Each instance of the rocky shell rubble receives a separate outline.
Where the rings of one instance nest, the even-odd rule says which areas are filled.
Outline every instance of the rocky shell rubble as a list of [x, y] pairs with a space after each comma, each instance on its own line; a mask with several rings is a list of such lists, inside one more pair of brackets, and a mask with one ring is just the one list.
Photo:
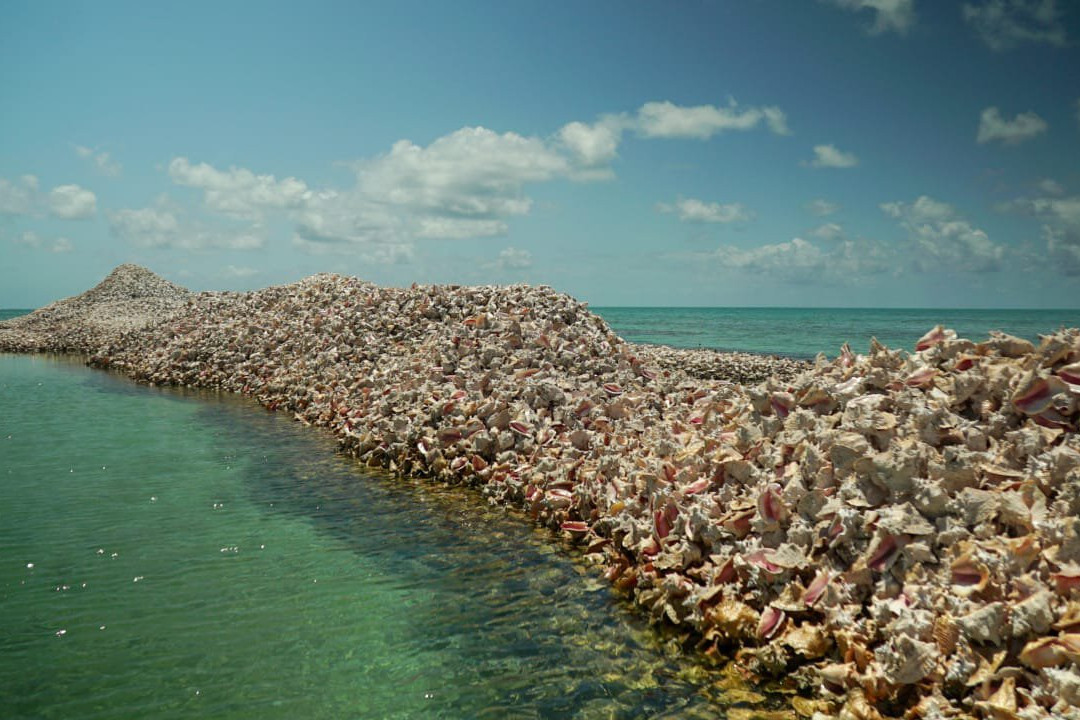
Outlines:
[[187, 289], [169, 282], [140, 266], [125, 264], [116, 268], [98, 285], [78, 296], [61, 300], [27, 315], [0, 322], [0, 351], [15, 352], [67, 352], [90, 353], [125, 332], [160, 322], [181, 309], [191, 294]]
[[335, 431], [346, 449], [370, 465], [477, 486], [493, 502], [522, 506], [534, 519], [580, 542], [610, 580], [656, 617], [686, 629], [709, 653], [733, 654], [748, 677], [779, 678], [799, 694], [794, 703], [800, 714], [819, 717], [1010, 718], [1080, 717], [1080, 410], [1080, 330], [1062, 330], [1039, 344], [1000, 334], [978, 344], [936, 327], [909, 353], [874, 345], [866, 357], [844, 351], [801, 374], [750, 386], [689, 375], [622, 341], [582, 304], [546, 288], [426, 286], [391, 290], [341, 276], [319, 275], [294, 284], [241, 295], [196, 296], [170, 321], [121, 337], [91, 360], [147, 382], [220, 388], [250, 394], [267, 406]]
[[789, 381], [809, 368], [808, 362], [794, 358], [738, 352], [725, 352], [708, 349], [686, 349], [657, 345], [636, 345], [634, 351], [638, 358], [659, 369], [677, 372], [697, 379], [720, 380], [744, 384], [755, 384], [771, 378], [776, 380]]

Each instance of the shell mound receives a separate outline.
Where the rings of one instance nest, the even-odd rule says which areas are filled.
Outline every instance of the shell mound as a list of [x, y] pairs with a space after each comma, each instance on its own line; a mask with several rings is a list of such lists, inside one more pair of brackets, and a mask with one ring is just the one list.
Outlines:
[[[1034, 344], [999, 333], [978, 344], [939, 327], [920, 340], [912, 353], [874, 345], [865, 357], [844, 349], [833, 362], [764, 364], [769, 379], [753, 385], [759, 371], [720, 362], [722, 355], [629, 345], [580, 302], [541, 286], [384, 288], [338, 275], [318, 275], [296, 283], [243, 294], [166, 295], [170, 310], [139, 330], [101, 333], [75, 347], [101, 343], [90, 362], [123, 370], [139, 381], [235, 390], [335, 433], [346, 450], [371, 466], [478, 486], [491, 502], [522, 506], [537, 521], [582, 544], [612, 582], [657, 619], [684, 628], [708, 653], [734, 653], [744, 675], [784, 678], [802, 714], [822, 717], [999, 718], [1079, 717], [1080, 689], [1080, 329], [1061, 330]], [[115, 308], [153, 301], [125, 296]], [[109, 307], [111, 290], [87, 308]]]
[[610, 580], [656, 617], [687, 629], [709, 653], [734, 651], [745, 673], [781, 678], [806, 696], [796, 702], [806, 713], [852, 717], [1064, 717], [1080, 703], [1080, 333], [1066, 329], [1033, 344], [1000, 333], [978, 344], [937, 327], [910, 353], [875, 345], [866, 357], [848, 351], [801, 374], [784, 372], [751, 387], [661, 362], [663, 350], [628, 345], [576, 300], [543, 287], [417, 287], [391, 290], [332, 274], [236, 296], [198, 296], [178, 316], [100, 352], [92, 362], [122, 369], [141, 381], [236, 390], [336, 433], [345, 448], [369, 465], [478, 486], [491, 501], [524, 507], [537, 521], [581, 542]]
[[0, 322], [0, 351], [21, 352], [93, 352], [107, 342], [114, 341], [125, 332], [165, 320], [180, 310], [191, 294], [187, 289], [172, 283], [144, 268], [130, 263], [117, 267], [97, 286], [77, 296], [58, 301], [27, 315]]

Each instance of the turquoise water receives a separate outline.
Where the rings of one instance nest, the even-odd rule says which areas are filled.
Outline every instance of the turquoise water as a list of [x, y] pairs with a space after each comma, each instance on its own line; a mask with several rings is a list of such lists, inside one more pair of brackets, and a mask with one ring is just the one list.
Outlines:
[[3, 718], [585, 718], [712, 717], [725, 702], [763, 702], [759, 695], [725, 694], [719, 673], [677, 656], [675, 639], [650, 628], [549, 534], [502, 510], [487, 509], [474, 493], [365, 473], [321, 433], [235, 397], [141, 386], [66, 359], [0, 354], [0, 705]]
[[957, 331], [960, 336], [976, 340], [985, 339], [991, 330], [999, 330], [1035, 341], [1038, 336], [1065, 327], [1080, 327], [1080, 310], [890, 309], [774, 308], [599, 308], [590, 308], [605, 319], [617, 334], [629, 341], [692, 348], [701, 347], [811, 358], [821, 351], [834, 358], [845, 341], [857, 352], [867, 353], [872, 336], [891, 347], [913, 350], [917, 340], [935, 325], [942, 324]]

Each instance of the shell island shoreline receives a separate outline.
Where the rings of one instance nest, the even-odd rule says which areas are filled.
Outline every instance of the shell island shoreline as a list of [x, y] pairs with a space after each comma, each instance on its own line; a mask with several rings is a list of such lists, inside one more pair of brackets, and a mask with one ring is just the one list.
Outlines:
[[1022, 718], [1080, 716], [1080, 329], [1046, 334], [1038, 345], [999, 333], [976, 343], [936, 327], [910, 352], [874, 345], [866, 357], [844, 350], [830, 362], [628, 344], [583, 304], [542, 286], [382, 288], [350, 277], [324, 275], [248, 293], [192, 293], [134, 265], [121, 265], [93, 290], [0, 324], [0, 352], [75, 352], [141, 382], [229, 390], [333, 432], [344, 450], [370, 466], [476, 487], [490, 503], [520, 507], [537, 522], [577, 542], [603, 575], [652, 617], [688, 633], [704, 652], [731, 658], [750, 679], [783, 679], [799, 715], [823, 717]]

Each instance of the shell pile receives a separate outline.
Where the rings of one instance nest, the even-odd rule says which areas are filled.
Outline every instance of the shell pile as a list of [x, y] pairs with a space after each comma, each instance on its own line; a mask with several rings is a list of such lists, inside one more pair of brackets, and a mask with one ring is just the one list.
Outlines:
[[708, 652], [731, 653], [749, 677], [780, 678], [802, 694], [795, 707], [816, 717], [1003, 718], [1080, 717], [1080, 360], [1080, 330], [1062, 330], [1033, 343], [999, 333], [978, 344], [936, 327], [909, 353], [874, 344], [866, 357], [847, 350], [808, 369], [779, 359], [774, 376], [753, 386], [672, 366], [670, 350], [626, 344], [582, 304], [546, 288], [426, 286], [392, 290], [336, 275], [319, 275], [292, 285], [249, 293], [195, 295], [177, 316], [144, 330], [116, 336], [91, 360], [146, 382], [218, 388], [250, 394], [265, 405], [334, 431], [346, 449], [371, 466], [478, 486], [491, 502], [522, 506], [539, 522], [581, 542], [609, 579], [655, 617], [690, 630]]
[[0, 322], [0, 351], [15, 352], [64, 352], [87, 353], [116, 338], [119, 334], [157, 323], [181, 310], [192, 293], [137, 265], [125, 264], [117, 267], [96, 287], [75, 297], [58, 301], [27, 315]]

